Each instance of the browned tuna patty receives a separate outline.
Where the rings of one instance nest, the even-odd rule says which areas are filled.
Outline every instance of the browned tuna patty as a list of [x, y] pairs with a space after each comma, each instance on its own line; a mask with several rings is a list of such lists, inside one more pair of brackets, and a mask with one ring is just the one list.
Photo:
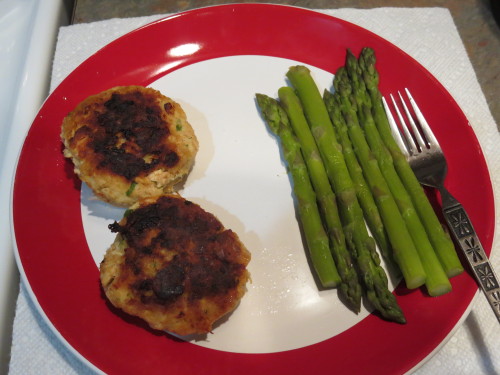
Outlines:
[[236, 307], [245, 292], [249, 274], [246, 268], [251, 255], [234, 232], [225, 228], [215, 216], [205, 211], [199, 206], [177, 195], [167, 195], [159, 198], [149, 198], [134, 205], [120, 222], [110, 225], [111, 230], [118, 233], [115, 241], [108, 250], [100, 267], [101, 283], [107, 297], [112, 304], [130, 314], [141, 317], [154, 329], [164, 330], [181, 335], [210, 333], [213, 323]]
[[139, 86], [123, 86], [113, 88], [89, 97], [79, 104], [63, 121], [61, 136], [65, 146], [64, 155], [73, 161], [75, 171], [97, 196], [110, 203], [120, 206], [129, 206], [143, 197], [152, 197], [175, 191], [174, 187], [186, 177], [193, 165], [198, 148], [198, 142], [181, 106], [156, 90]]

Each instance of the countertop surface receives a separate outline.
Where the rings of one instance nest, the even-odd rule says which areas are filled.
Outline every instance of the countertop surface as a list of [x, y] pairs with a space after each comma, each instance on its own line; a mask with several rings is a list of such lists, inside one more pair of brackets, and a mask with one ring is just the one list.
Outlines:
[[[479, 81], [498, 129], [500, 130], [500, 69], [500, 28], [493, 15], [492, 7], [500, 8], [500, 0], [445, 0], [281, 0], [259, 1], [265, 3], [285, 4], [314, 9], [395, 7], [444, 7], [449, 9], [462, 39]], [[133, 17], [178, 12], [200, 7], [230, 3], [230, 1], [216, 0], [116, 0], [76, 0], [73, 15], [73, 23], [84, 23], [113, 18]], [[238, 1], [244, 3], [251, 1]]]

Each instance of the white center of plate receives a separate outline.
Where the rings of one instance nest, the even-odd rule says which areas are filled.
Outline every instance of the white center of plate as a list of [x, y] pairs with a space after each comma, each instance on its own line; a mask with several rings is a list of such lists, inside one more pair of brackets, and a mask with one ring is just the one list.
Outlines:
[[[269, 131], [260, 116], [255, 103], [255, 93], [263, 93], [277, 98], [277, 90], [286, 84], [285, 74], [290, 66], [297, 65], [296, 61], [263, 56], [233, 56], [200, 62], [174, 71], [150, 85], [181, 104], [199, 139], [200, 147], [194, 167], [180, 194], [217, 216], [226, 227], [234, 230], [253, 255], [249, 266], [252, 282], [248, 284], [248, 291], [235, 311], [221, 321], [205, 339], [191, 342], [204, 347], [231, 352], [250, 353], [268, 353], [295, 349], [320, 342], [349, 329], [369, 314], [364, 308], [358, 316], [346, 308], [338, 299], [336, 290], [319, 291], [308, 263], [295, 210], [291, 184], [280, 150], [279, 143]], [[106, 225], [121, 218], [124, 211], [96, 200], [87, 186], [83, 185], [81, 199], [83, 225], [90, 250], [97, 266], [114, 238]], [[326, 88], [330, 89], [333, 77], [331, 73], [309, 66], [321, 92]]]

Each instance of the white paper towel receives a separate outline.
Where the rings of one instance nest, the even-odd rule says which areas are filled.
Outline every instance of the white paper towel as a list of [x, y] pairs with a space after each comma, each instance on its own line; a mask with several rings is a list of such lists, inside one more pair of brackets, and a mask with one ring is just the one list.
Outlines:
[[[473, 127], [487, 160], [497, 201], [500, 190], [500, 154], [495, 150], [500, 144], [500, 137], [464, 47], [448, 10], [441, 8], [378, 8], [369, 10], [351, 9], [323, 10], [327, 14], [349, 21], [374, 32], [398, 46], [426, 67], [448, 90], [462, 109]], [[468, 318], [451, 336], [449, 340], [434, 356], [415, 372], [419, 375], [436, 373], [453, 375], [466, 374], [500, 374], [500, 328], [483, 296], [479, 295]], [[75, 354], [63, 345], [38, 313], [22, 285], [15, 316], [10, 371], [12, 375], [41, 374], [94, 374]], [[88, 57], [106, 44], [127, 32], [161, 17], [161, 16], [123, 19], [114, 19], [86, 24], [68, 26], [60, 29], [53, 67], [51, 91], [75, 68]], [[491, 262], [500, 270], [500, 255], [495, 250]], [[496, 207], [497, 229], [500, 215]], [[496, 237], [493, 246], [498, 246]]]

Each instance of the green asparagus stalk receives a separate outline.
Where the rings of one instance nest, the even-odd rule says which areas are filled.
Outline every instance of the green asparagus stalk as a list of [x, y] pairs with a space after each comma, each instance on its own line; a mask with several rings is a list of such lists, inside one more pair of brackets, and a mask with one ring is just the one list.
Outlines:
[[339, 287], [340, 294], [357, 314], [360, 310], [362, 291], [358, 276], [350, 254], [347, 249], [346, 242], [336, 202], [336, 198], [333, 192], [320, 154], [303, 112], [300, 102], [293, 89], [289, 87], [281, 87], [278, 92], [280, 101], [287, 114], [293, 130], [301, 146], [302, 153], [306, 163], [312, 183], [318, 198], [319, 206], [322, 212], [331, 241], [332, 254], [342, 281]]
[[371, 232], [375, 239], [384, 258], [394, 267], [394, 261], [390, 244], [383, 222], [369, 186], [366, 181], [361, 167], [354, 152], [351, 142], [349, 138], [347, 126], [341, 112], [335, 96], [329, 90], [324, 90], [323, 99], [327, 108], [331, 121], [334, 126], [338, 141], [341, 145], [347, 168], [355, 186], [358, 199], [364, 214], [365, 219]]
[[256, 95], [258, 105], [265, 120], [272, 132], [280, 138], [285, 159], [292, 175], [294, 190], [298, 203], [299, 216], [302, 224], [311, 260], [314, 268], [322, 286], [326, 288], [336, 287], [341, 281], [331, 253], [329, 239], [324, 229], [322, 221], [316, 200], [316, 195], [312, 186], [302, 154], [300, 145], [291, 131], [287, 115], [276, 100], [262, 94]]
[[367, 298], [374, 307], [386, 319], [402, 323], [407, 322], [394, 296], [388, 289], [388, 282], [386, 273], [380, 265], [380, 260], [375, 248], [375, 241], [369, 235], [364, 220], [362, 210], [357, 199], [354, 185], [348, 171], [342, 152], [341, 147], [338, 143], [327, 111], [318, 89], [308, 69], [303, 66], [293, 66], [289, 70], [286, 75], [294, 87], [301, 102], [312, 133], [315, 139], [326, 167], [328, 176], [338, 198], [340, 213], [348, 245], [355, 257], [366, 291]]
[[411, 197], [413, 203], [422, 221], [431, 242], [444, 269], [448, 277], [453, 277], [463, 272], [463, 267], [455, 250], [453, 243], [448, 235], [444, 230], [433, 208], [428, 199], [422, 186], [418, 181], [405, 156], [399, 148], [393, 137], [381, 99], [381, 94], [378, 88], [379, 80], [379, 76], [375, 66], [376, 59], [373, 49], [369, 48], [364, 48], [361, 53], [359, 59], [359, 64], [365, 84], [371, 99], [372, 107], [372, 111], [376, 125], [381, 136], [394, 161], [394, 165], [404, 185]]
[[348, 95], [353, 94], [353, 102], [358, 104], [357, 109], [361, 125], [364, 131], [367, 142], [378, 162], [382, 174], [398, 206], [415, 246], [427, 276], [425, 285], [430, 296], [438, 296], [451, 291], [451, 284], [440, 263], [418, 214], [407, 191], [395, 169], [392, 157], [381, 138], [372, 116], [371, 109], [371, 101], [361, 77], [357, 58], [348, 50], [346, 61], [346, 74], [338, 78], [346, 80], [338, 84]]

